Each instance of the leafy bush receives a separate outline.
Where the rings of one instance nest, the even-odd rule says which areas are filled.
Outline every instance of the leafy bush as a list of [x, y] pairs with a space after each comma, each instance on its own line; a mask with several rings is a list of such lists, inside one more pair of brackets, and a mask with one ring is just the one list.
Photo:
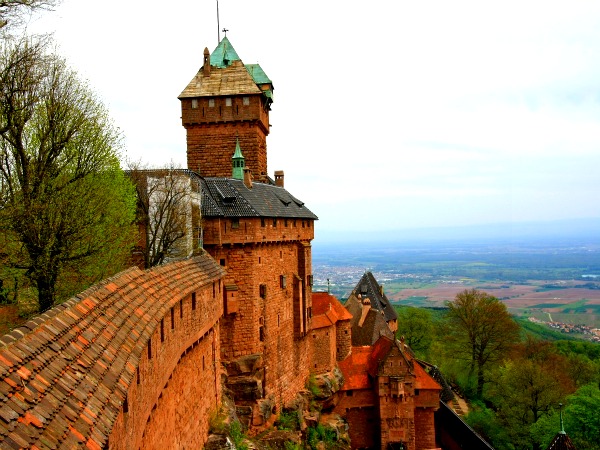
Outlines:
[[288, 412], [282, 412], [277, 420], [275, 424], [278, 429], [280, 430], [293, 431], [299, 429], [300, 423], [298, 411], [292, 411]]
[[312, 449], [316, 449], [319, 443], [319, 442], [323, 442], [326, 448], [334, 449], [337, 440], [337, 436], [336, 432], [332, 429], [324, 426], [322, 424], [318, 424], [316, 427], [312, 427], [308, 428], [307, 433], [307, 445]]

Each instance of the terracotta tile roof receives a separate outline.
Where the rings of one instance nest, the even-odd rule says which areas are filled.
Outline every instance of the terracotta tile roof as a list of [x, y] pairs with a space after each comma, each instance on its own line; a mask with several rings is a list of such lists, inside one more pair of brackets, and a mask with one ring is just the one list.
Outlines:
[[344, 383], [341, 389], [342, 391], [360, 389], [369, 389], [373, 386], [368, 375], [367, 368], [372, 349], [372, 346], [364, 346], [360, 347], [352, 347], [352, 352], [347, 358], [337, 363], [344, 376]]
[[336, 297], [325, 292], [313, 292], [312, 297], [313, 316], [312, 323], [312, 328], [315, 329], [326, 327], [334, 325], [339, 321], [352, 319], [352, 315], [344, 308]]
[[416, 378], [415, 384], [415, 388], [425, 390], [437, 390], [441, 391], [442, 387], [434, 380], [432, 376], [427, 373], [421, 365], [417, 361], [413, 359], [414, 363], [413, 367]]
[[176, 262], [146, 271], [132, 268], [87, 290], [75, 297], [28, 322], [23, 326], [0, 338], [0, 445], [1, 449], [24, 448], [105, 448], [111, 431], [148, 340], [168, 309], [186, 295], [204, 285], [224, 276], [224, 270], [207, 255]]

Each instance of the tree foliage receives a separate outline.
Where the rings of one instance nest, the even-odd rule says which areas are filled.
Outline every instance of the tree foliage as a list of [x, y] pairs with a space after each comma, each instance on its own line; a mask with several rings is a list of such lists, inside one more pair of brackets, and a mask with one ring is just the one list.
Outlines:
[[132, 164], [128, 173], [135, 186], [137, 195], [137, 219], [142, 227], [141, 233], [143, 241], [139, 249], [143, 256], [145, 268], [159, 265], [169, 259], [189, 256], [198, 245], [194, 238], [198, 238], [200, 214], [199, 207], [199, 187], [196, 180], [186, 172], [171, 165], [165, 169], [143, 169], [137, 164]]
[[434, 327], [432, 322], [430, 313], [425, 309], [407, 306], [403, 307], [397, 309], [398, 315], [398, 328], [396, 334], [399, 338], [403, 336], [406, 342], [414, 352], [420, 355], [427, 351], [431, 344], [434, 331]]
[[467, 360], [470, 366], [470, 373], [477, 373], [477, 396], [481, 397], [484, 385], [484, 370], [492, 363], [499, 361], [519, 338], [519, 327], [508, 312], [505, 305], [496, 298], [482, 291], [471, 289], [457, 294], [455, 300], [447, 303], [447, 342], [457, 358]]
[[103, 105], [60, 57], [48, 51], [49, 41], [43, 39], [26, 38], [18, 40], [5, 39], [1, 45], [0, 63], [0, 225], [5, 252], [4, 262], [21, 269], [37, 290], [39, 309], [44, 311], [55, 303], [59, 278], [71, 269], [68, 284], [79, 285], [82, 280], [93, 282], [103, 277], [123, 263], [132, 243], [132, 224], [134, 217], [135, 199], [131, 185], [119, 167], [120, 134], [112, 124]]

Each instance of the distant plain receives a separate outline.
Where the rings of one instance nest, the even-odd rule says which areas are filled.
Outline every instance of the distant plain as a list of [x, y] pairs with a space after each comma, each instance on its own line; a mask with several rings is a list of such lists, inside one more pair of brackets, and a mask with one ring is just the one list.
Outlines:
[[492, 238], [411, 239], [382, 242], [315, 242], [313, 252], [314, 290], [329, 290], [341, 299], [347, 297], [365, 271], [372, 271], [392, 302], [406, 305], [426, 307], [443, 307], [445, 302], [453, 299], [458, 292], [472, 288], [481, 289], [502, 300], [513, 314], [546, 322], [551, 321], [600, 327], [600, 239], [594, 232], [583, 235], [529, 236], [500, 236]]

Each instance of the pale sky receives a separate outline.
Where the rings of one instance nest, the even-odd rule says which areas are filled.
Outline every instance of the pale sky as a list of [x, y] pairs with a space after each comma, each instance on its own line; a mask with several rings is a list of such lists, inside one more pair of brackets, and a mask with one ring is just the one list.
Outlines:
[[[600, 1], [333, 1], [219, 0], [220, 24], [244, 63], [259, 63], [275, 85], [271, 115], [272, 129], [267, 141], [269, 174], [284, 169], [286, 188], [320, 217], [317, 230], [383, 230], [600, 217]], [[64, 0], [59, 9], [29, 23], [30, 30], [54, 31], [60, 52], [100, 95], [124, 135], [128, 158], [166, 166], [171, 160], [185, 167], [185, 129], [181, 126], [178, 96], [200, 67], [205, 46], [211, 51], [217, 46], [216, 1]]]

